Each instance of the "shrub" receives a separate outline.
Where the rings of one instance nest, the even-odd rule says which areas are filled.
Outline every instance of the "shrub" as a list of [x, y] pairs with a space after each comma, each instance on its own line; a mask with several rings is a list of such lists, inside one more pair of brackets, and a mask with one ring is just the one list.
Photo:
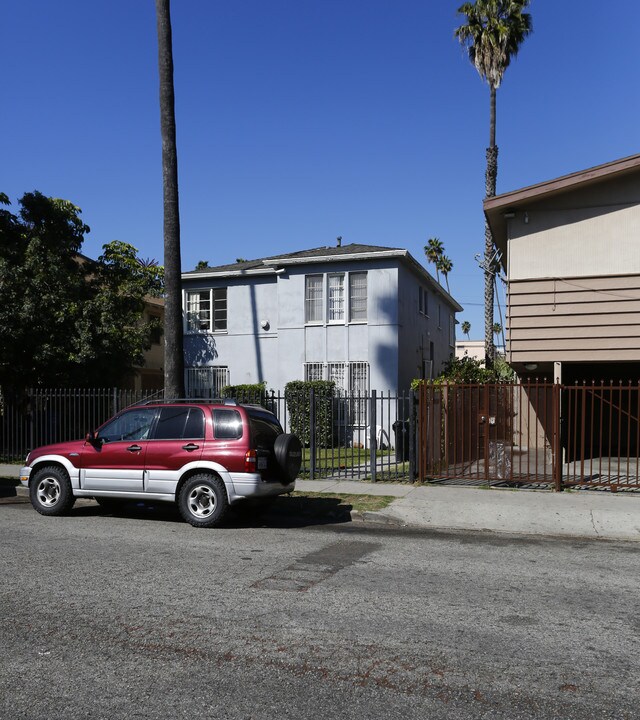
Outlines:
[[233, 398], [241, 402], [262, 405], [266, 407], [266, 381], [250, 384], [230, 385], [222, 387], [221, 394], [223, 398]]
[[[492, 368], [486, 368], [483, 360], [476, 359], [465, 354], [462, 358], [451, 356], [441, 373], [433, 382], [438, 385], [449, 383], [453, 384], [462, 383], [480, 384], [502, 382], [512, 382], [515, 378], [515, 374], [504, 358], [499, 355], [495, 360]], [[424, 381], [417, 379], [412, 381], [412, 389], [416, 389]]]
[[311, 440], [311, 391], [313, 391], [315, 402], [315, 412], [314, 421], [316, 446], [327, 447], [331, 446], [333, 438], [332, 403], [335, 393], [335, 381], [291, 381], [285, 387], [285, 399], [289, 415], [291, 431], [296, 434], [304, 445], [309, 445]]

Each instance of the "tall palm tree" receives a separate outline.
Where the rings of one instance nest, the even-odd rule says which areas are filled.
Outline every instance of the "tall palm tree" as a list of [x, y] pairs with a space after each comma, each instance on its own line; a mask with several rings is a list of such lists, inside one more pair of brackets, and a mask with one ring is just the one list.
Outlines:
[[[532, 30], [531, 15], [525, 11], [531, 0], [477, 0], [464, 3], [457, 12], [465, 17], [465, 23], [455, 30], [455, 36], [468, 51], [469, 58], [483, 80], [488, 83], [490, 92], [490, 131], [489, 146], [486, 151], [486, 197], [493, 197], [496, 193], [498, 149], [495, 141], [496, 131], [496, 92], [500, 85], [504, 74], [512, 58], [516, 56], [521, 45]], [[488, 224], [485, 219], [485, 249], [484, 258], [485, 288], [484, 292], [485, 306], [485, 358], [487, 368], [491, 365], [494, 355], [492, 326], [493, 322], [494, 289], [493, 280], [495, 262], [493, 238]]]
[[156, 0], [160, 97], [160, 111], [162, 146], [163, 201], [164, 209], [164, 260], [165, 306], [164, 388], [166, 397], [185, 397], [182, 312], [180, 235], [175, 107], [173, 72], [172, 36], [170, 12], [170, 0]]
[[461, 329], [462, 333], [466, 335], [468, 340], [470, 340], [470, 336], [471, 324], [469, 321], [463, 321], [461, 325]]
[[427, 245], [424, 246], [424, 251], [428, 261], [429, 262], [435, 265], [437, 279], [439, 283], [439, 269], [440, 271], [439, 263], [444, 251], [443, 243], [437, 238], [430, 238]]
[[436, 269], [440, 270], [444, 276], [447, 288], [447, 292], [450, 292], [448, 280], [448, 275], [453, 268], [453, 263], [448, 256], [442, 255], [436, 265]]

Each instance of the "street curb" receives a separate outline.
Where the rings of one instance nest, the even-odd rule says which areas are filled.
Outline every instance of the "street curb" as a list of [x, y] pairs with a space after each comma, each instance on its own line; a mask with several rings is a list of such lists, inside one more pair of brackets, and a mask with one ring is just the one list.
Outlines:
[[352, 510], [350, 513], [352, 521], [373, 524], [383, 525], [391, 527], [406, 527], [406, 523], [398, 518], [392, 517], [379, 512], [371, 511], [360, 511]]

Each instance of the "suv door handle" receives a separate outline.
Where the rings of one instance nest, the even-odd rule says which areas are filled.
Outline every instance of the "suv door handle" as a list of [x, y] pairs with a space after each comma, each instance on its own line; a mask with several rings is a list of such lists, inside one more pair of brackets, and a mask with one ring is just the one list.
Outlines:
[[182, 450], [183, 449], [189, 452], [199, 449], [199, 445], [198, 445], [194, 443], [189, 443], [186, 445], [182, 446]]
[[127, 451], [132, 452], [138, 452], [142, 450], [142, 448], [140, 445], [134, 444], [127, 448]]

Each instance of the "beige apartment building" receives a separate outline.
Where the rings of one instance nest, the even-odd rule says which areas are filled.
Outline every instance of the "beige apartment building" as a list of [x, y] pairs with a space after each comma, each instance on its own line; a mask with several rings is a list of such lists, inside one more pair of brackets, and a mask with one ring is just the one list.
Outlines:
[[640, 380], [640, 154], [486, 199], [484, 208], [508, 281], [506, 358], [521, 377], [544, 377], [564, 382]]

